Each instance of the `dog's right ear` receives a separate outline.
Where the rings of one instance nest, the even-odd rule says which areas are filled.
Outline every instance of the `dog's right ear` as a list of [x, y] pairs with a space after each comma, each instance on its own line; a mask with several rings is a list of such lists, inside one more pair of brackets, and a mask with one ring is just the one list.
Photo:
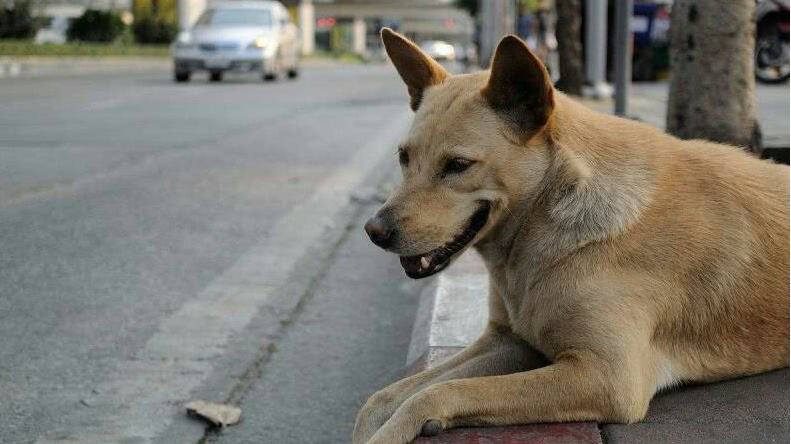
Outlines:
[[493, 58], [488, 82], [481, 92], [489, 105], [511, 124], [518, 134], [531, 134], [546, 124], [554, 106], [554, 88], [543, 62], [534, 55], [523, 41], [516, 36], [510, 35], [503, 38], [498, 45]]
[[413, 111], [417, 110], [421, 102], [425, 89], [431, 86], [440, 84], [448, 76], [448, 72], [438, 63], [405, 37], [386, 27], [381, 29], [381, 36], [386, 52], [403, 80], [407, 86], [410, 97], [410, 105]]

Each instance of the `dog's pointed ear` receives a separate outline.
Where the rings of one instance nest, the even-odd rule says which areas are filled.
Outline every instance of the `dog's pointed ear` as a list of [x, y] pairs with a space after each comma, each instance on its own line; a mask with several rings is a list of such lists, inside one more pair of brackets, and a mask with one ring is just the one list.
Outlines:
[[550, 78], [544, 65], [530, 50], [522, 40], [515, 36], [510, 35], [503, 38], [497, 46], [491, 67], [489, 80], [482, 93], [489, 105], [500, 114], [521, 134], [531, 134], [545, 125], [548, 120], [554, 106], [554, 89]]
[[417, 110], [421, 102], [424, 90], [433, 85], [438, 85], [448, 76], [448, 72], [438, 63], [405, 37], [386, 27], [381, 29], [381, 36], [386, 52], [403, 80], [407, 86], [410, 97], [410, 105], [413, 111]]

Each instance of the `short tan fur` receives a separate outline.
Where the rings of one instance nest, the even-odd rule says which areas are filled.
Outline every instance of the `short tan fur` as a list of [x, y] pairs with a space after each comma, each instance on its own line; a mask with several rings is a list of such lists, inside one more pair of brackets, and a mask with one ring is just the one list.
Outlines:
[[[480, 253], [490, 274], [489, 325], [481, 337], [465, 350], [436, 367], [400, 381], [374, 394], [359, 413], [353, 437], [354, 444], [402, 444], [449, 427], [589, 420], [628, 423], [642, 420], [656, 391], [685, 382], [704, 382], [749, 375], [789, 365], [789, 168], [757, 159], [737, 148], [698, 140], [682, 141], [643, 124], [591, 111], [553, 88], [543, 66], [518, 37], [506, 36], [497, 48], [491, 71], [453, 76], [400, 35], [386, 29], [381, 33], [389, 56], [408, 87], [416, 119], [400, 148], [407, 154], [403, 182], [383, 207], [400, 234], [388, 249], [402, 256], [419, 255], [447, 244], [466, 227], [472, 214], [484, 204], [490, 209], [485, 224], [468, 244]], [[450, 158], [470, 162], [460, 173], [442, 173]]]

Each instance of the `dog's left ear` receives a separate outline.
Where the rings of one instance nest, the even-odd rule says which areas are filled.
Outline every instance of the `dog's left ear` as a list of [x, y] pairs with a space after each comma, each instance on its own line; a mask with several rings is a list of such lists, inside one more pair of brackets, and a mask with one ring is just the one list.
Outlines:
[[522, 40], [515, 36], [510, 35], [503, 38], [497, 46], [492, 62], [489, 80], [482, 93], [488, 104], [513, 126], [518, 134], [532, 134], [546, 124], [554, 106], [554, 90], [550, 78], [544, 65], [530, 50]]
[[417, 111], [422, 99], [424, 91], [428, 87], [440, 84], [448, 76], [448, 72], [438, 63], [405, 37], [385, 27], [381, 31], [381, 37], [386, 51], [401, 77], [407, 86], [410, 97], [410, 105], [413, 111]]

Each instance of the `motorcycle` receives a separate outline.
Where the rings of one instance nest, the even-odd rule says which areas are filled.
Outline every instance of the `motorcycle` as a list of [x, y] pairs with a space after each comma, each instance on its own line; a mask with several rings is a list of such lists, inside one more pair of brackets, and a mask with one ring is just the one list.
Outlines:
[[789, 0], [758, 0], [756, 7], [756, 37], [755, 60], [755, 75], [757, 80], [763, 83], [779, 83], [787, 81], [789, 77]]

